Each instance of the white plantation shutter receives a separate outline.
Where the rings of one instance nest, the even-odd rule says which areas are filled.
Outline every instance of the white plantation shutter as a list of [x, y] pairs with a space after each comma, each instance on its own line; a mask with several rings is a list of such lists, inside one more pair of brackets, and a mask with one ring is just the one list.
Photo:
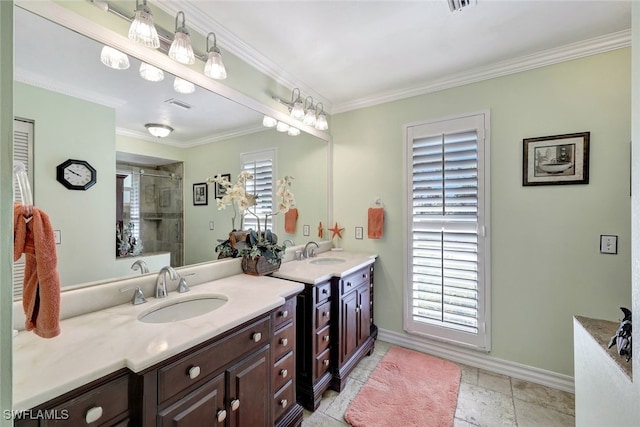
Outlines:
[[[272, 220], [274, 219], [270, 215], [265, 226], [265, 215], [269, 214], [273, 212], [273, 204], [275, 157], [275, 150], [271, 149], [258, 152], [242, 154], [241, 159], [242, 169], [251, 173], [253, 178], [247, 181], [246, 186], [247, 193], [257, 195], [256, 207], [251, 207], [251, 211], [256, 213], [259, 217], [261, 230], [265, 232], [265, 227], [269, 229], [273, 228]], [[253, 215], [245, 212], [243, 226], [243, 230], [253, 229], [258, 230], [257, 218]]]
[[[33, 131], [34, 127], [33, 122], [19, 119], [15, 119], [13, 131], [14, 132], [13, 141], [13, 158], [14, 162], [19, 161], [25, 165], [31, 188], [33, 189], [33, 175], [32, 171], [33, 157]], [[24, 261], [24, 255], [18, 261], [14, 262], [13, 273], [13, 296], [14, 300], [22, 299], [23, 290], [24, 270], [25, 266]], [[16, 180], [14, 178], [14, 200], [21, 201], [21, 194]]]
[[486, 323], [488, 316], [487, 296], [488, 292], [488, 245], [484, 233], [488, 210], [486, 198], [488, 194], [488, 158], [485, 154], [485, 114], [407, 127], [408, 215], [408, 227], [407, 300], [405, 304], [405, 330], [412, 332], [485, 349], [489, 347]]

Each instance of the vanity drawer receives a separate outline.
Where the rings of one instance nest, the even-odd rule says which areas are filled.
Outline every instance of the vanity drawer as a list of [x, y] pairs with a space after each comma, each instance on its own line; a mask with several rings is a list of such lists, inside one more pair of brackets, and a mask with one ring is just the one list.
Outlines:
[[316, 332], [316, 336], [315, 339], [316, 343], [315, 350], [315, 354], [318, 354], [322, 352], [327, 349], [330, 343], [330, 325], [327, 326], [320, 330]]
[[357, 288], [360, 284], [364, 283], [368, 283], [370, 280], [370, 271], [369, 267], [367, 267], [350, 274], [346, 276], [340, 280], [341, 288], [341, 294], [343, 295], [348, 293]]
[[315, 308], [316, 328], [320, 328], [324, 326], [329, 323], [331, 314], [331, 301], [328, 301]]
[[325, 283], [316, 285], [315, 288], [315, 302], [316, 304], [324, 301], [331, 297], [331, 285], [330, 281]]
[[276, 361], [286, 353], [290, 351], [294, 348], [295, 344], [296, 329], [293, 322], [292, 322], [276, 332], [272, 341], [273, 356], [273, 360]]
[[61, 417], [57, 419], [46, 420], [46, 425], [51, 426], [64, 425], [69, 426], [92, 425], [111, 425], [111, 423], [117, 422], [116, 418], [118, 418], [128, 411], [129, 399], [129, 375], [116, 379], [95, 388], [53, 408], [53, 413], [62, 414], [66, 413], [68, 417]]
[[242, 355], [255, 350], [270, 342], [270, 317], [265, 317], [216, 342], [174, 362], [158, 369], [158, 399], [160, 403], [199, 382], [227, 365]]
[[328, 370], [330, 366], [330, 349], [326, 349], [326, 350], [316, 357], [315, 364], [315, 370], [316, 372], [314, 376], [314, 381], [318, 378]]
[[294, 318], [295, 314], [296, 302], [296, 298], [292, 298], [287, 300], [283, 306], [277, 308], [273, 313], [273, 321], [274, 329], [276, 329], [281, 325]]
[[276, 392], [274, 396], [273, 407], [273, 419], [277, 421], [290, 406], [296, 403], [294, 393], [293, 381], [289, 381], [283, 388]]
[[292, 351], [285, 356], [277, 362], [275, 363], [272, 376], [273, 382], [273, 389], [276, 390], [280, 389], [282, 386], [294, 376], [295, 364], [295, 359]]

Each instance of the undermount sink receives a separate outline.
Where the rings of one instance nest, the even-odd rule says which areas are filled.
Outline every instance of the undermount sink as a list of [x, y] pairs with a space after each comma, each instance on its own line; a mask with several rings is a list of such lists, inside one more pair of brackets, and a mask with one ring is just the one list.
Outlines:
[[223, 306], [227, 302], [227, 298], [207, 296], [203, 297], [185, 300], [179, 300], [169, 305], [163, 306], [141, 315], [138, 320], [145, 323], [166, 323], [189, 319], [198, 316], [211, 312]]
[[311, 261], [310, 262], [311, 264], [320, 265], [324, 265], [339, 264], [345, 262], [346, 260], [342, 258], [318, 258]]

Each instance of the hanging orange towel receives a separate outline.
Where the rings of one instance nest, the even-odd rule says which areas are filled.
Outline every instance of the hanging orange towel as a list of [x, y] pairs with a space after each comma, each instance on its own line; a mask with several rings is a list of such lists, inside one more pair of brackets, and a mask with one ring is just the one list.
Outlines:
[[298, 216], [298, 212], [297, 208], [290, 208], [285, 214], [285, 232], [289, 234], [295, 234], [296, 223], [297, 221]]
[[23, 307], [26, 318], [25, 325], [27, 331], [33, 330], [38, 336], [45, 338], [53, 338], [60, 333], [59, 319], [60, 307], [60, 282], [57, 267], [57, 258], [54, 233], [48, 215], [33, 206], [32, 218], [28, 222], [25, 220], [26, 208], [18, 203], [14, 203], [14, 261], [18, 260], [23, 253], [25, 254], [25, 267], [23, 287]]
[[373, 208], [368, 208], [368, 237], [371, 239], [378, 239], [382, 237], [383, 233], [384, 212], [384, 208], [380, 207]]

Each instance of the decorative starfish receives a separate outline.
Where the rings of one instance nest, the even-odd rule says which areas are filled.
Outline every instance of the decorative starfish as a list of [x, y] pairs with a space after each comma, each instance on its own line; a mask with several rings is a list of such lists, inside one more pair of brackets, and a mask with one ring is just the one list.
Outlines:
[[319, 222], [318, 229], [318, 236], [319, 238], [323, 238], [324, 232], [323, 226], [322, 222]]
[[340, 238], [342, 238], [341, 232], [345, 229], [343, 228], [339, 228], [339, 227], [336, 221], [334, 228], [329, 228], [329, 229], [332, 233], [332, 240], [336, 235]]

